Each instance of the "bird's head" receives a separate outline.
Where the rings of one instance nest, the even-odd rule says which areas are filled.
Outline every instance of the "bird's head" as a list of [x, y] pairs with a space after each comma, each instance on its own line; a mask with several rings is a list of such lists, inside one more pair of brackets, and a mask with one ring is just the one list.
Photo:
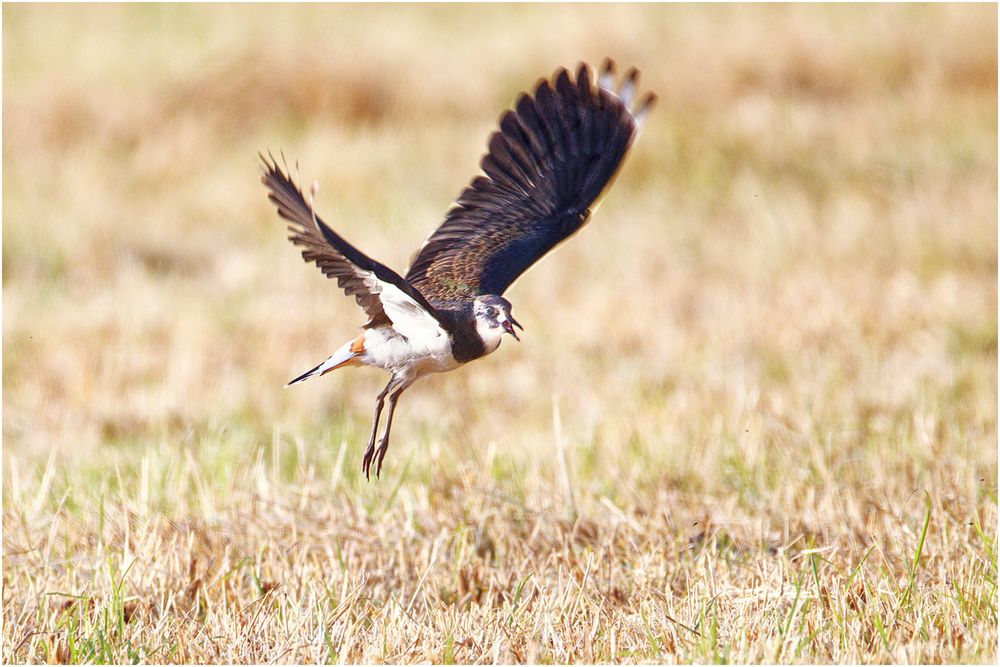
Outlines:
[[511, 303], [502, 297], [494, 295], [484, 295], [476, 298], [473, 304], [473, 312], [475, 317], [477, 331], [484, 342], [488, 352], [492, 352], [498, 347], [503, 334], [508, 333], [516, 339], [520, 340], [513, 327], [524, 329], [511, 315]]

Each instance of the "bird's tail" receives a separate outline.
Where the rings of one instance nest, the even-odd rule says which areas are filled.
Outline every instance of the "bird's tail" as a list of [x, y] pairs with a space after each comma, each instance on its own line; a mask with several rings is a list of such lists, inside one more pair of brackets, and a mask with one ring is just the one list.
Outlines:
[[329, 372], [350, 364], [355, 363], [355, 358], [361, 354], [353, 343], [347, 343], [339, 349], [322, 363], [292, 380], [285, 385], [287, 387], [315, 376], [321, 376]]

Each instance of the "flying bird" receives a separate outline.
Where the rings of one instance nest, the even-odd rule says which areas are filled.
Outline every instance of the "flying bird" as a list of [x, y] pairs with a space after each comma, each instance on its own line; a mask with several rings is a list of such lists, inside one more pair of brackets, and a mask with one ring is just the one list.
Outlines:
[[[588, 64], [580, 64], [575, 76], [563, 68], [537, 84], [533, 94], [521, 93], [512, 109], [503, 113], [480, 164], [482, 172], [460, 193], [442, 223], [417, 252], [404, 276], [358, 250], [320, 219], [301, 190], [271, 155], [261, 157], [264, 183], [279, 215], [288, 222], [289, 239], [302, 249], [303, 260], [314, 263], [365, 310], [368, 320], [357, 337], [346, 343], [322, 363], [292, 380], [289, 385], [351, 365], [374, 366], [388, 371], [392, 377], [377, 398], [371, 434], [361, 469], [369, 478], [373, 463], [378, 477], [388, 448], [392, 418], [400, 395], [423, 375], [452, 370], [495, 351], [506, 333], [520, 341], [515, 328], [524, 330], [511, 313], [511, 303], [501, 295], [522, 273], [588, 221], [615, 176], [656, 97], [652, 92], [635, 102], [639, 72], [632, 67], [618, 81], [612, 60], [606, 60], [596, 81]], [[376, 447], [376, 438], [385, 400], [389, 401], [384, 429]]]

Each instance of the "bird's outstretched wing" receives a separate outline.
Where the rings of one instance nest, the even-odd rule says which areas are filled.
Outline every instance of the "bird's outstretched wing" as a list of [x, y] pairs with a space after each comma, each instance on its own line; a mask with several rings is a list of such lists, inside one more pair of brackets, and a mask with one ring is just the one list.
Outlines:
[[290, 240], [302, 248], [302, 256], [307, 261], [315, 262], [327, 277], [336, 278], [338, 284], [347, 294], [355, 297], [370, 319], [367, 327], [391, 323], [397, 331], [407, 337], [425, 335], [441, 328], [435, 310], [420, 293], [396, 272], [364, 254], [336, 233], [317, 216], [299, 188], [273, 158], [261, 156], [263, 171], [262, 181], [269, 191], [269, 198], [276, 206], [279, 215], [289, 222]]
[[502, 294], [517, 277], [555, 246], [583, 226], [617, 172], [644, 117], [657, 98], [650, 92], [633, 108], [639, 71], [630, 68], [616, 90], [613, 61], [607, 60], [595, 85], [588, 65], [582, 63], [575, 79], [563, 68], [550, 81], [540, 81], [533, 96], [522, 94], [514, 107], [500, 118], [499, 129], [491, 135], [481, 166], [483, 172], [460, 195], [441, 225], [427, 240], [412, 261], [405, 279], [431, 301], [465, 299], [484, 294]]

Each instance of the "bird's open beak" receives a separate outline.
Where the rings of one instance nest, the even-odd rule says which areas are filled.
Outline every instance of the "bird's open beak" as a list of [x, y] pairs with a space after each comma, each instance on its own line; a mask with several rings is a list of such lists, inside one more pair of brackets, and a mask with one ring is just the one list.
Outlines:
[[505, 331], [515, 338], [518, 342], [520, 340], [514, 329], [514, 324], [517, 324], [511, 319], [507, 319], [503, 321], [502, 325]]
[[522, 325], [513, 318], [513, 317], [508, 315], [508, 319], [510, 320], [512, 324], [523, 331], [524, 329]]

